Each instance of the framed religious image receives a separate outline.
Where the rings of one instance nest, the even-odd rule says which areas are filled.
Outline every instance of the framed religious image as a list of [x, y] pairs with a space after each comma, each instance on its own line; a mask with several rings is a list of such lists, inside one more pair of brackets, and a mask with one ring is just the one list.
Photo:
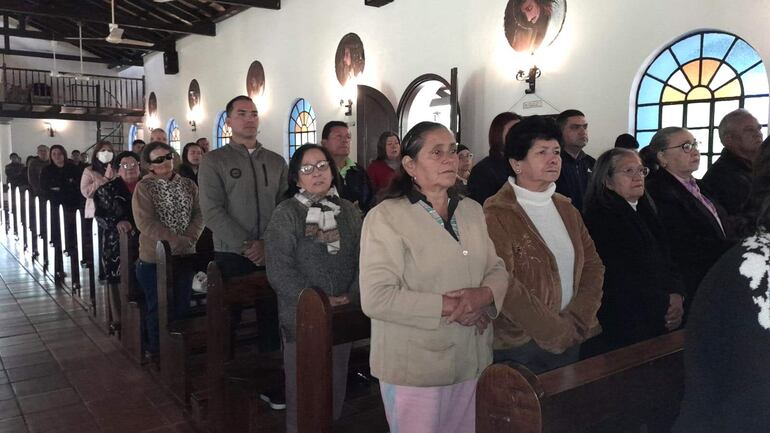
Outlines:
[[148, 98], [148, 105], [147, 110], [149, 115], [154, 115], [157, 111], [158, 105], [156, 96], [154, 92], [151, 92]]
[[260, 61], [253, 61], [250, 66], [247, 73], [246, 82], [247, 94], [251, 99], [263, 95], [265, 90], [265, 72], [263, 66]]
[[199, 85], [196, 79], [193, 79], [190, 83], [188, 91], [188, 105], [191, 110], [195, 108], [200, 102], [201, 93]]
[[513, 49], [518, 52], [527, 53], [534, 53], [539, 47], [550, 45], [560, 33], [566, 16], [566, 0], [509, 0], [506, 7], [504, 17], [504, 27], [506, 38]]
[[347, 33], [341, 40], [337, 48], [335, 56], [335, 69], [338, 80], [343, 87], [350, 79], [359, 75], [363, 72], [365, 65], [365, 61], [364, 48], [361, 39], [354, 33]]

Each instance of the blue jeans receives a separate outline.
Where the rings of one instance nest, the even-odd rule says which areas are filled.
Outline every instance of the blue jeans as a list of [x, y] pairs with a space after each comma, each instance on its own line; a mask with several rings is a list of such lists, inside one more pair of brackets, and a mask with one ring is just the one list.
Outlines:
[[[156, 264], [138, 260], [136, 264], [136, 275], [139, 285], [143, 288], [146, 307], [145, 323], [146, 339], [143, 343], [145, 351], [154, 354], [159, 352], [158, 298], [157, 291], [157, 268]], [[192, 288], [192, 274], [180, 272], [174, 274], [174, 299], [168, 299], [169, 306], [168, 316], [170, 321], [183, 317], [188, 313], [190, 304]]]

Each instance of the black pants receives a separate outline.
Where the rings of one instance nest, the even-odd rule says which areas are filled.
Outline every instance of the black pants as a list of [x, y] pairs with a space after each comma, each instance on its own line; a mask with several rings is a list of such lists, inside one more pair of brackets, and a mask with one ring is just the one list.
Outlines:
[[[256, 318], [258, 330], [257, 347], [260, 352], [269, 352], [281, 349], [281, 342], [276, 298], [269, 301], [260, 301], [256, 306]], [[245, 257], [239, 254], [220, 252], [215, 252], [215, 260], [225, 281], [230, 278], [246, 275], [254, 272], [264, 270], [264, 267], [256, 265]], [[241, 319], [241, 309], [233, 309], [231, 319], [232, 329], [233, 334]]]

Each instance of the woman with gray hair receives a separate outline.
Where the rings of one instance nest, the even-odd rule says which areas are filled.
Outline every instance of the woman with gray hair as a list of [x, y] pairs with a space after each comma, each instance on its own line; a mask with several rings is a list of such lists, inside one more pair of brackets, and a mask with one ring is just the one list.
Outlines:
[[727, 216], [719, 204], [702, 193], [698, 181], [692, 176], [700, 165], [699, 143], [687, 129], [678, 127], [668, 127], [660, 130], [654, 135], [649, 145], [656, 158], [660, 168], [648, 181], [647, 188], [657, 207], [659, 217], [667, 232], [672, 259], [682, 274], [685, 285], [685, 312], [689, 309], [690, 302], [706, 272], [733, 243], [730, 239], [732, 234]]
[[585, 223], [605, 267], [602, 302], [597, 316], [603, 330], [596, 342], [598, 351], [611, 350], [660, 335], [678, 328], [682, 322], [684, 285], [675, 266], [671, 262], [665, 231], [657, 216], [654, 205], [645, 193], [645, 177], [650, 173], [635, 152], [625, 148], [614, 148], [603, 153], [597, 160], [585, 199], [583, 214]]

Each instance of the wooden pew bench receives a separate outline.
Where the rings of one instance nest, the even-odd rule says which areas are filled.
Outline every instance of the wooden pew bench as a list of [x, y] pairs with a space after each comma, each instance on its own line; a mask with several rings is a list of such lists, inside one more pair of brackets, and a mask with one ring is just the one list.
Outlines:
[[[123, 348], [134, 362], [141, 363], [143, 359], [142, 348], [142, 320], [145, 307], [143, 291], [139, 286], [136, 278], [135, 265], [138, 258], [138, 233], [120, 233], [120, 269], [121, 279], [120, 283], [121, 315], [121, 322], [120, 337]], [[89, 270], [93, 279], [93, 265]]]
[[388, 428], [378, 386], [372, 386], [372, 392], [354, 399], [347, 395], [341, 420], [333, 421], [332, 346], [340, 344], [368, 339], [371, 331], [370, 321], [357, 305], [344, 305], [332, 308], [327, 296], [323, 291], [316, 289], [306, 289], [301, 293], [297, 309], [297, 416], [299, 433], [387, 432]]
[[646, 425], [647, 433], [668, 432], [677, 416], [684, 389], [683, 353], [684, 331], [675, 332], [578, 362], [540, 375], [535, 375], [521, 365], [494, 364], [485, 370], [479, 380], [477, 388], [477, 433], [543, 433], [582, 432], [638, 432], [641, 426]]

